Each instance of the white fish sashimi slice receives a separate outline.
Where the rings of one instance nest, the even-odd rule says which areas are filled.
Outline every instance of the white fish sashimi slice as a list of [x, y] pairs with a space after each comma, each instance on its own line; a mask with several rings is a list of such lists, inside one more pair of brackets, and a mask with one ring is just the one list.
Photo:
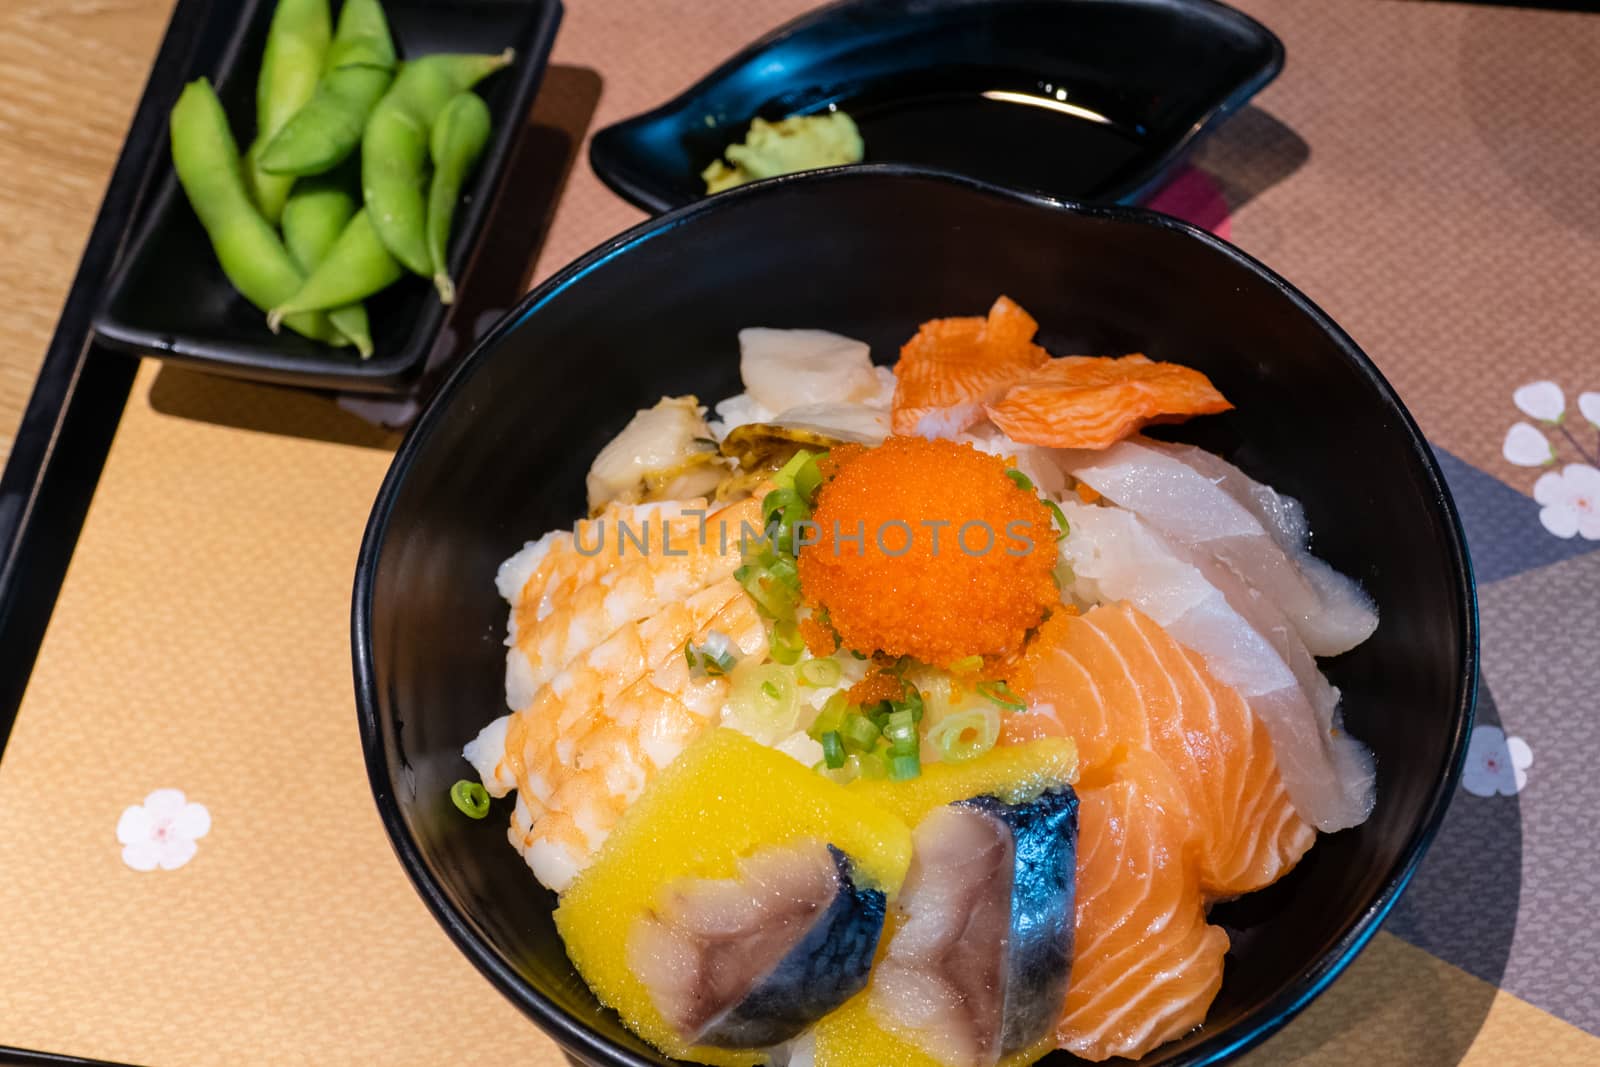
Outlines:
[[1359, 645], [1374, 632], [1380, 620], [1375, 604], [1357, 582], [1310, 553], [1311, 531], [1300, 502], [1251, 477], [1219, 456], [1194, 446], [1147, 441], [1152, 448], [1162, 451], [1204, 475], [1252, 513], [1299, 569], [1302, 578], [1316, 591], [1322, 611], [1295, 622], [1313, 655], [1336, 655]]
[[1296, 671], [1276, 647], [1279, 642], [1260, 632], [1203, 571], [1134, 514], [1117, 507], [1086, 505], [1069, 498], [1060, 502], [1072, 531], [1061, 543], [1062, 556], [1074, 568], [1074, 593], [1089, 600], [1130, 602], [1203, 657], [1212, 673], [1239, 692], [1268, 729], [1286, 788], [1300, 816], [1327, 833], [1359, 824], [1370, 814], [1374, 799], [1374, 774], [1370, 752], [1342, 729], [1337, 716], [1337, 693], [1313, 667], [1315, 693], [1308, 693]]
[[888, 410], [855, 403], [814, 403], [791, 408], [768, 420], [769, 424], [789, 429], [805, 431], [841, 440], [868, 445], [879, 445], [890, 433], [890, 416]]
[[1064, 452], [1059, 455], [1066, 470], [1116, 504], [1133, 511], [1168, 540], [1223, 565], [1280, 609], [1313, 655], [1334, 655], [1350, 650], [1371, 635], [1377, 624], [1377, 612], [1358, 586], [1304, 550], [1304, 518], [1297, 504], [1254, 482], [1221, 459], [1199, 449], [1134, 438], [1099, 452]]
[[823, 403], [859, 403], [874, 398], [880, 389], [880, 380], [871, 362], [869, 345], [825, 330], [748, 328], [739, 331], [741, 377], [752, 400], [770, 411], [779, 412], [801, 405]]

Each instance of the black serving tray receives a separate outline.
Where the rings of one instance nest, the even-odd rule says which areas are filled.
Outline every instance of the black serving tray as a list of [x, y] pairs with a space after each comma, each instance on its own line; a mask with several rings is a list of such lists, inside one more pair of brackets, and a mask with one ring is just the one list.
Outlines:
[[948, 171], [1002, 186], [1085, 202], [1134, 202], [1152, 189], [1200, 133], [1240, 106], [1281, 71], [1284, 52], [1280, 41], [1260, 23], [1213, 0], [845, 0], [809, 14], [754, 43], [667, 104], [597, 132], [591, 143], [591, 166], [623, 198], [653, 213], [680, 207], [705, 195], [699, 172], [744, 136], [754, 116], [770, 120], [839, 108], [853, 116], [862, 131], [867, 162], [908, 164]]
[[[219, 373], [283, 384], [369, 393], [406, 392], [432, 350], [448, 311], [435, 297], [430, 281], [409, 274], [369, 302], [376, 354], [363, 361], [352, 349], [327, 347], [286, 330], [276, 335], [267, 330], [264, 314], [239, 295], [223, 275], [204, 232], [180, 188], [166, 152], [161, 151], [150, 206], [135, 219], [135, 241], [110, 282], [95, 328], [106, 344]], [[468, 183], [448, 253], [452, 272], [459, 279], [483, 238], [489, 208], [541, 79], [562, 11], [559, 0], [386, 0], [384, 6], [402, 59], [443, 51], [491, 53], [514, 47], [516, 60], [477, 87], [493, 115], [493, 134], [478, 168]], [[260, 59], [276, 0], [246, 0], [231, 21], [231, 34], [189, 66], [186, 80], [207, 75], [217, 88], [241, 145], [253, 128], [255, 91]]]
[[[0, 757], [4, 751], [44, 633], [140, 362], [136, 355], [96, 334], [96, 321], [113, 275], [123, 270], [142, 227], [172, 179], [168, 153], [167, 116], [187, 80], [220, 69], [241, 43], [241, 23], [256, 13], [262, 1], [241, 5], [231, 0], [177, 0], [128, 131], [0, 477]], [[519, 10], [537, 17], [538, 34], [525, 56], [541, 71], [561, 12], [559, 0], [470, 0], [462, 5], [433, 0], [428, 5], [413, 2], [411, 19], [419, 19], [425, 5], [439, 47], [463, 48], [480, 39], [486, 19]], [[53, 1052], [21, 1049], [0, 1043], [0, 1063], [92, 1067], [133, 1067]], [[520, 131], [528, 111], [526, 98], [509, 126]], [[492, 197], [474, 194], [474, 201], [486, 208]], [[174, 353], [153, 347], [147, 350], [173, 359]], [[397, 34], [412, 33], [396, 19]]]

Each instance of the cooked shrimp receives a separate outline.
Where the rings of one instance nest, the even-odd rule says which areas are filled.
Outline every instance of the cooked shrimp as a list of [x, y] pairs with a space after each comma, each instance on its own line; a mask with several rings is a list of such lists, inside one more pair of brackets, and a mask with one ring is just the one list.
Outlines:
[[526, 707], [538, 690], [570, 663], [627, 624], [641, 620], [666, 603], [680, 600], [730, 575], [740, 562], [739, 541], [742, 530], [757, 531], [761, 522], [759, 503], [749, 499], [713, 509], [702, 499], [668, 504], [608, 507], [598, 518], [579, 522], [573, 532], [558, 532], [531, 544], [501, 567], [501, 591], [513, 605], [508, 623], [507, 703], [514, 711]]

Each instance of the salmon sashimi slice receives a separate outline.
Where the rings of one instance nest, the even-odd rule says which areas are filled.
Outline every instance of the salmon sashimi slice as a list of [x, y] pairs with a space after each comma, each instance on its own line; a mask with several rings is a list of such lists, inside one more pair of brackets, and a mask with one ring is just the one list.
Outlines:
[[1074, 955], [1064, 1012], [1055, 1033], [1060, 1046], [1083, 1059], [1134, 1058], [1199, 1026], [1220, 986], [1228, 938], [1221, 929], [1207, 924], [1204, 899], [1193, 859], [1188, 805], [1167, 767], [1150, 752], [1128, 748], [1112, 766], [1085, 776], [1079, 784], [1080, 816]]
[[1060, 448], [1104, 449], [1151, 422], [1179, 421], [1193, 415], [1216, 414], [1233, 407], [1202, 372], [1178, 364], [1152, 361], [1141, 354], [1114, 358], [1076, 356], [1050, 360], [1010, 386], [999, 399], [986, 402], [984, 409], [990, 420], [1009, 437], [1021, 443]]
[[1085, 769], [1104, 768], [1130, 746], [1153, 752], [1171, 772], [1196, 830], [1196, 863], [1202, 890], [1211, 899], [1230, 897], [1260, 889], [1288, 873], [1315, 841], [1315, 829], [1297, 814], [1283, 781], [1268, 731], [1237, 692], [1212, 677], [1202, 660], [1131, 604], [1102, 605], [1078, 617], [1059, 611], [1041, 626], [1010, 680], [1030, 708], [1005, 720], [1003, 739], [1007, 744], [1053, 734], [1074, 737]]
[[1032, 342], [1038, 323], [1008, 297], [1000, 296], [985, 318], [965, 317], [929, 320], [903, 347], [895, 368], [896, 384], [892, 402], [891, 423], [894, 433], [947, 438], [967, 429], [983, 417], [985, 402], [1001, 398], [1007, 388], [1050, 360], [1048, 352]]

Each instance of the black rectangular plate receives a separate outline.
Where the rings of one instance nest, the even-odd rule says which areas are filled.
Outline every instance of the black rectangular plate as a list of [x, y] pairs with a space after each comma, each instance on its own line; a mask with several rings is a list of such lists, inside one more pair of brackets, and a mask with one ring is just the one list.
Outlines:
[[[369, 393], [404, 393], [431, 351], [447, 313], [426, 279], [408, 275], [369, 302], [376, 354], [363, 361], [351, 348], [335, 349], [284, 331], [275, 335], [267, 329], [264, 315], [236, 292], [221, 271], [204, 232], [184, 196], [166, 153], [162, 153], [151, 206], [135, 224], [138, 237], [112, 279], [95, 326], [106, 343], [217, 373], [284, 384]], [[452, 274], [460, 278], [482, 238], [488, 210], [545, 69], [562, 10], [560, 0], [385, 0], [384, 6], [402, 59], [443, 51], [490, 53], [515, 48], [515, 62], [478, 86], [493, 115], [493, 134], [458, 212], [449, 253]], [[253, 130], [256, 77], [275, 0], [245, 0], [229, 40], [218, 52], [198, 57], [187, 78], [209, 77], [217, 88], [241, 145]]]
[[1281, 42], [1258, 22], [1213, 0], [846, 0], [811, 13], [756, 42], [667, 104], [596, 133], [591, 143], [591, 165], [613, 191], [652, 213], [679, 207], [705, 195], [699, 172], [744, 135], [754, 116], [771, 120], [838, 107], [853, 115], [862, 131], [867, 162], [908, 164], [957, 173], [990, 183], [1071, 200], [1130, 203], [1150, 191], [1199, 133], [1236, 109], [1276, 75], [1284, 62]]

